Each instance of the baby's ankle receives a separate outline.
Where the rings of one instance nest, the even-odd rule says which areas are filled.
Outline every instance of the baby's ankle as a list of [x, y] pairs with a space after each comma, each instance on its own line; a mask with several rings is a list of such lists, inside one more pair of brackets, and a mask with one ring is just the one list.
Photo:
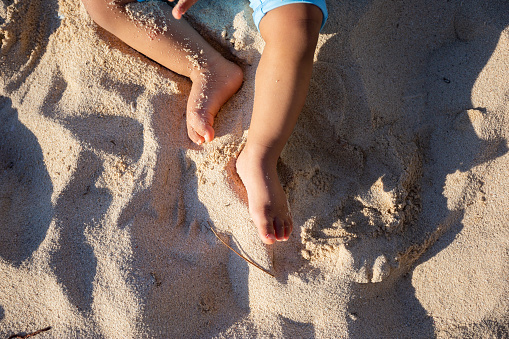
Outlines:
[[248, 142], [242, 151], [242, 155], [244, 155], [246, 160], [253, 166], [262, 166], [266, 167], [269, 166], [275, 168], [280, 154], [276, 149], [261, 144], [251, 143]]
[[191, 72], [190, 77], [191, 81], [196, 82], [202, 82], [204, 77], [209, 77], [228, 76], [232, 73], [238, 73], [238, 75], [241, 79], [243, 76], [242, 71], [238, 65], [229, 61], [221, 56], [220, 58], [209, 59], [198, 64], [196, 66]]

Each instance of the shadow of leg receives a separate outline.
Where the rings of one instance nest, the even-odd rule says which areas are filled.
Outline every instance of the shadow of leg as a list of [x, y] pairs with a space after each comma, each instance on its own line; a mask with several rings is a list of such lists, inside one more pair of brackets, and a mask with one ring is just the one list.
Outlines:
[[60, 248], [54, 254], [52, 260], [52, 266], [59, 282], [64, 286], [70, 300], [80, 311], [90, 311], [92, 300], [93, 284], [96, 273], [97, 259], [90, 243], [93, 237], [94, 229], [101, 226], [105, 222], [104, 217], [112, 199], [111, 194], [105, 190], [96, 187], [96, 182], [102, 170], [102, 164], [95, 154], [89, 151], [85, 151], [81, 155], [73, 178], [62, 193], [56, 204], [55, 216], [56, 228], [60, 234]]
[[34, 134], [18, 120], [17, 111], [11, 107], [11, 100], [0, 96], [0, 251], [0, 257], [12, 264], [17, 266], [30, 257], [37, 249], [46, 236], [53, 214], [53, 208], [51, 202], [51, 197], [53, 186], [44, 162], [42, 150]]

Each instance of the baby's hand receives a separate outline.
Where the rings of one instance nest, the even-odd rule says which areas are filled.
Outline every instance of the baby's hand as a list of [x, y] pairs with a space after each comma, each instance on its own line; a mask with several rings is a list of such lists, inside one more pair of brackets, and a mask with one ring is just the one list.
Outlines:
[[[176, 6], [173, 8], [172, 13], [174, 17], [174, 18], [179, 19], [181, 18], [183, 14], [185, 14], [187, 10], [191, 8], [191, 6], [195, 4], [198, 0], [179, 0]], [[175, 0], [168, 0], [172, 2]]]

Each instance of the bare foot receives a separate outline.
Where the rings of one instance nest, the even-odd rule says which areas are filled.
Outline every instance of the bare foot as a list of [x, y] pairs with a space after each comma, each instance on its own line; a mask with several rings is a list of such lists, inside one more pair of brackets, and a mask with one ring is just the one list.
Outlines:
[[243, 78], [243, 74], [241, 69], [238, 65], [223, 58], [213, 63], [209, 63], [204, 67], [200, 67], [192, 71], [191, 78], [192, 82], [192, 86], [187, 105], [187, 128], [189, 138], [195, 143], [199, 145], [205, 142], [210, 142], [214, 137], [214, 130], [212, 127], [214, 119], [222, 105], [235, 94], [242, 84]]
[[281, 185], [277, 174], [276, 167], [277, 158], [269, 160], [258, 152], [247, 145], [238, 157], [236, 165], [237, 171], [248, 193], [248, 199], [249, 211], [254, 223], [257, 227], [259, 235], [262, 241], [267, 244], [272, 244], [276, 241], [287, 241], [293, 228], [293, 223], [286, 196]]

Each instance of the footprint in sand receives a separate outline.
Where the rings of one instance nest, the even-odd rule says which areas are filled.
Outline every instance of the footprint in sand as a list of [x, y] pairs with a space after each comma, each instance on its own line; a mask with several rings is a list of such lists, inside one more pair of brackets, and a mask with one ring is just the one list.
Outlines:
[[[398, 267], [397, 256], [398, 252], [404, 249], [404, 243], [401, 238], [419, 214], [421, 208], [419, 194], [420, 172], [420, 163], [418, 158], [411, 158], [401, 164], [401, 168], [392, 170], [374, 153], [364, 153], [364, 166], [352, 167], [352, 173], [338, 169], [334, 172], [329, 172], [327, 176], [322, 175], [323, 180], [307, 179], [303, 176], [295, 178], [292, 184], [294, 192], [299, 192], [292, 201], [298, 207], [293, 210], [306, 212], [297, 214], [297, 218], [303, 217], [304, 221], [301, 230], [302, 256], [311, 262], [335, 257], [346, 248], [351, 254], [354, 260], [354, 280], [361, 283], [379, 282], [386, 278], [394, 268]], [[304, 204], [296, 199], [305, 190], [312, 193], [313, 199]], [[346, 159], [345, 154], [336, 159]], [[305, 214], [312, 215], [306, 219]], [[409, 164], [403, 168], [404, 163]]]
[[[26, 77], [34, 68], [38, 62], [46, 46], [48, 37], [57, 27], [51, 24], [54, 20], [47, 20], [47, 17], [56, 17], [58, 4], [41, 1], [7, 1], [8, 5], [4, 2], [0, 3], [0, 71], [4, 79], [9, 79], [5, 82], [7, 91], [14, 90]], [[24, 20], [17, 20], [20, 16]], [[3, 62], [7, 59], [7, 63]]]

